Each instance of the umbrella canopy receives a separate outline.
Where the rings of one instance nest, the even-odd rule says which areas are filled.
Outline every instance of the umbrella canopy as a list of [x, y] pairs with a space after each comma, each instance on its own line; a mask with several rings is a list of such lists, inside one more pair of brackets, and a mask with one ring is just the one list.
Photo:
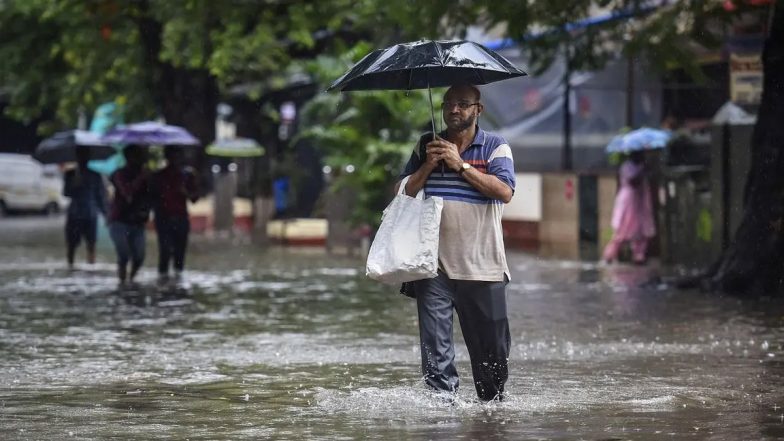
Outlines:
[[615, 136], [607, 146], [605, 150], [609, 153], [628, 153], [634, 151], [660, 149], [665, 147], [673, 135], [671, 131], [644, 127], [624, 134]]
[[35, 159], [44, 164], [71, 162], [77, 161], [76, 152], [77, 147], [82, 147], [89, 150], [90, 159], [105, 159], [117, 153], [116, 149], [101, 140], [100, 135], [84, 130], [70, 130], [56, 133], [52, 136], [43, 140], [37, 147], [33, 155]]
[[249, 138], [224, 138], [217, 140], [206, 148], [206, 154], [213, 156], [226, 157], [256, 157], [265, 154], [265, 149], [256, 141]]
[[362, 59], [346, 73], [335, 81], [328, 90], [338, 89], [342, 91], [367, 90], [409, 90], [451, 86], [455, 84], [481, 85], [516, 77], [528, 75], [502, 56], [479, 44], [463, 40], [441, 41], [422, 40], [414, 42], [399, 44], [383, 49], [375, 50]]
[[200, 144], [199, 140], [185, 129], [181, 127], [152, 121], [148, 121], [115, 127], [108, 132], [101, 138], [104, 142], [111, 143], [148, 145], [165, 145], [196, 146]]
[[338, 89], [342, 91], [373, 90], [399, 90], [428, 89], [431, 111], [431, 127], [435, 134], [435, 119], [430, 91], [431, 87], [446, 87], [458, 84], [481, 85], [503, 80], [528, 75], [502, 56], [477, 43], [461, 40], [437, 41], [422, 40], [414, 42], [398, 44], [384, 49], [375, 50], [362, 59], [346, 73], [335, 81], [327, 90]]

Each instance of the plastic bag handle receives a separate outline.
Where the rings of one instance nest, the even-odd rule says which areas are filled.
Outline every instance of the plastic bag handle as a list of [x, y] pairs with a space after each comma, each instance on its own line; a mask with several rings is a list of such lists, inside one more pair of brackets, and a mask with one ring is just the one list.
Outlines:
[[[410, 175], [408, 175], [401, 180], [399, 190], [398, 188], [398, 195], [404, 194], [402, 195], [407, 195], [405, 192], [405, 187], [410, 177]], [[419, 190], [415, 198], [422, 200], [424, 200], [425, 199], [424, 194], [424, 186], [423, 188]]]

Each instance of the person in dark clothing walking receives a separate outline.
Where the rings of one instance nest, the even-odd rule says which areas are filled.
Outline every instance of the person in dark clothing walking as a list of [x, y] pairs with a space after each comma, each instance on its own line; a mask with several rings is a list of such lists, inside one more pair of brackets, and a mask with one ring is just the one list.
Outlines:
[[196, 175], [190, 167], [185, 167], [182, 148], [174, 146], [166, 146], [164, 153], [167, 162], [167, 166], [155, 173], [152, 180], [156, 197], [154, 208], [155, 224], [159, 246], [158, 277], [159, 284], [166, 284], [169, 280], [169, 269], [171, 261], [174, 271], [174, 280], [178, 281], [184, 268], [185, 257], [190, 227], [187, 205], [188, 200], [195, 202], [198, 198], [196, 180]]
[[400, 177], [409, 176], [404, 192], [412, 197], [424, 188], [426, 197], [441, 196], [444, 201], [439, 236], [439, 269], [437, 277], [413, 282], [413, 292], [417, 300], [422, 368], [425, 383], [438, 392], [455, 393], [459, 385], [453, 339], [453, 309], [457, 312], [470, 357], [476, 392], [481, 401], [502, 400], [508, 373], [508, 359], [511, 341], [507, 316], [505, 290], [509, 275], [504, 246], [501, 219], [504, 204], [511, 200], [516, 185], [511, 148], [502, 137], [481, 130], [476, 122], [483, 109], [480, 92], [474, 85], [452, 86], [445, 94], [441, 112], [448, 129], [435, 137], [430, 134], [423, 136]]
[[[145, 225], [148, 220], [150, 210], [149, 171], [145, 166], [147, 159], [147, 150], [137, 145], [127, 145], [124, 150], [124, 154], [127, 164], [112, 175], [111, 180], [115, 190], [109, 217], [109, 232], [114, 243], [117, 256], [119, 282], [121, 287], [125, 286], [128, 281], [132, 283], [145, 258]], [[129, 275], [127, 268], [129, 261], [131, 266]]]
[[68, 268], [73, 269], [76, 250], [83, 237], [85, 242], [87, 255], [87, 261], [90, 265], [95, 262], [95, 250], [97, 231], [97, 222], [98, 214], [106, 215], [107, 208], [106, 195], [106, 190], [101, 176], [87, 167], [90, 157], [89, 147], [76, 147], [77, 167], [65, 173], [63, 195], [70, 198], [70, 203], [67, 211], [65, 229]]

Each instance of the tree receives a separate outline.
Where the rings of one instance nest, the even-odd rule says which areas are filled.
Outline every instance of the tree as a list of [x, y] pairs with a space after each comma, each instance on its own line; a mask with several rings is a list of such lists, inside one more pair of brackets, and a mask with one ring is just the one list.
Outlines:
[[55, 118], [42, 127], [44, 131], [75, 127], [80, 109], [90, 111], [100, 103], [119, 99], [127, 106], [126, 119], [130, 121], [163, 116], [168, 122], [185, 126], [206, 143], [214, 138], [215, 108], [222, 90], [233, 84], [257, 80], [283, 69], [297, 56], [308, 56], [319, 44], [319, 32], [328, 36], [340, 31], [349, 21], [376, 20], [369, 10], [375, 3], [366, 1], [355, 4], [346, 0], [314, 3], [304, 0], [256, 2], [250, 1], [170, 0], [88, 0], [4, 0], [0, 5], [0, 83], [11, 100], [6, 113], [19, 120], [30, 120], [51, 109], [55, 111]]

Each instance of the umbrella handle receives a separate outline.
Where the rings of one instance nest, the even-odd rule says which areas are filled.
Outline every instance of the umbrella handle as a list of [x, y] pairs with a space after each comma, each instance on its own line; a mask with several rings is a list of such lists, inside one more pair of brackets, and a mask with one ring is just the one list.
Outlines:
[[[429, 71], [425, 74], [427, 75], [428, 89], [428, 93], [430, 104], [431, 121], [431, 125], [433, 136], [433, 140], [437, 136], [435, 128], [435, 120], [433, 102], [432, 97], [432, 93], [429, 82]], [[444, 168], [444, 163], [442, 159], [441, 164], [441, 176], [443, 177], [445, 173]]]
[[429, 77], [428, 80], [428, 93], [430, 104], [431, 121], [431, 125], [432, 131], [435, 137], [436, 133], [435, 128], [435, 119], [433, 107], [432, 93], [431, 90], [429, 83]]

